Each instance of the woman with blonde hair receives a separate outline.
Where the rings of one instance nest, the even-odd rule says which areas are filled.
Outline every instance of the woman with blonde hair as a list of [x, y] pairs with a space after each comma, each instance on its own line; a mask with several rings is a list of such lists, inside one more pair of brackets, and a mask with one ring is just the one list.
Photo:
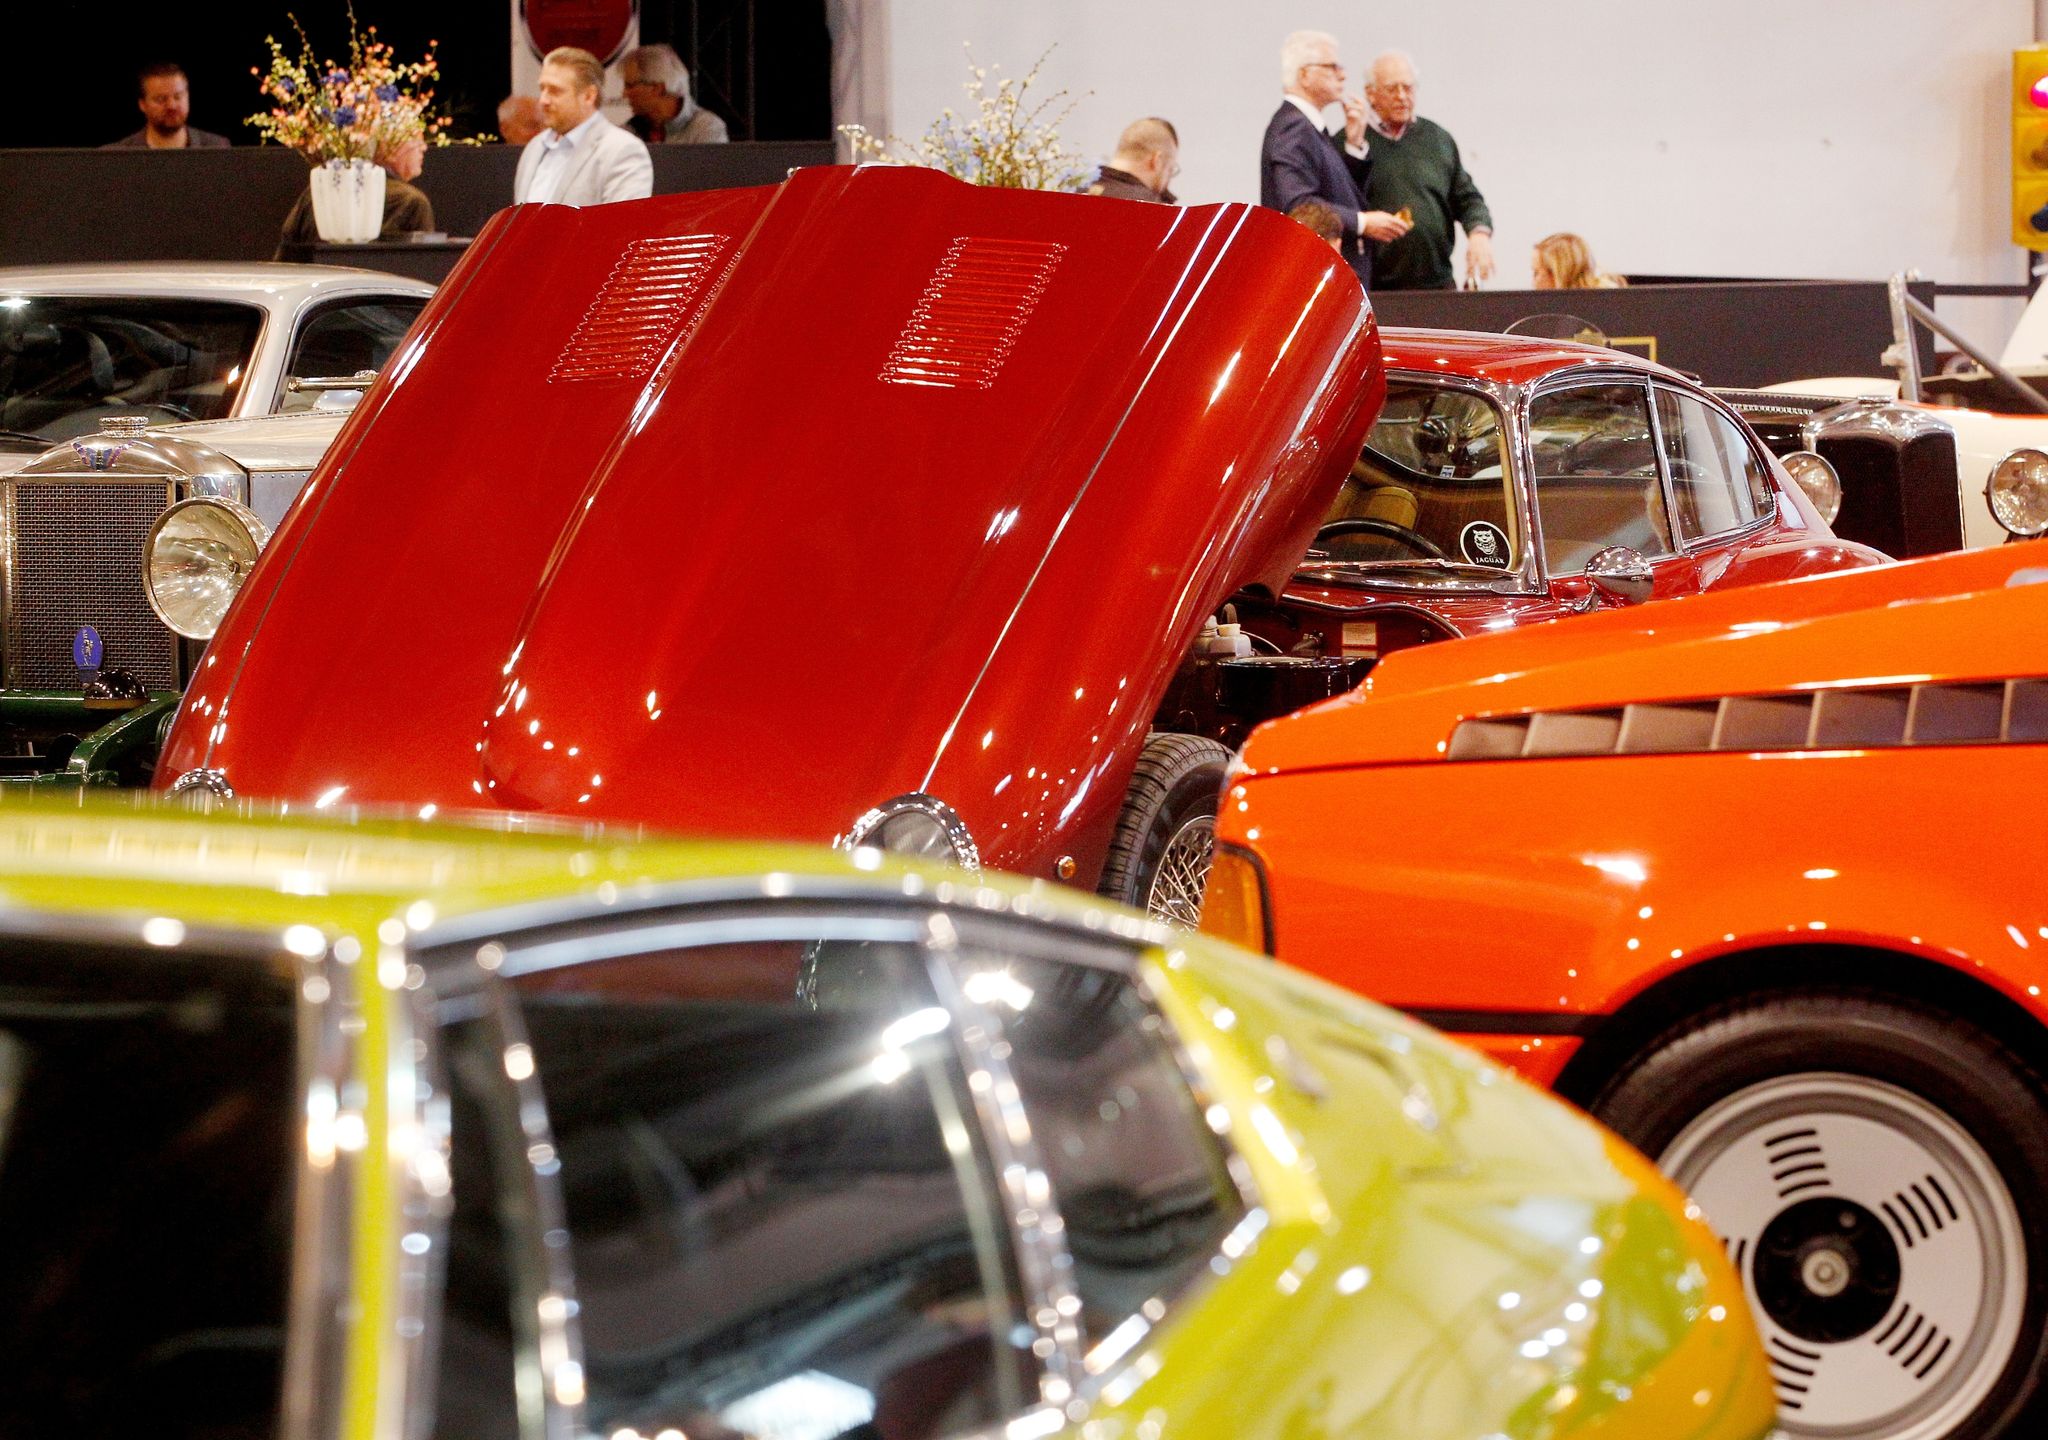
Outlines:
[[1533, 289], [1615, 288], [1627, 283], [1620, 277], [1607, 274], [1597, 269], [1584, 238], [1569, 232], [1557, 232], [1536, 242], [1532, 257]]

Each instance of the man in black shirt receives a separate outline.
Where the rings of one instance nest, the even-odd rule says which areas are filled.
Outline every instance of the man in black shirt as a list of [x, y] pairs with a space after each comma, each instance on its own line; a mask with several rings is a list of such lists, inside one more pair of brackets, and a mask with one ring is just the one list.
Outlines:
[[223, 136], [192, 127], [187, 122], [190, 105], [188, 79], [180, 66], [173, 62], [159, 62], [145, 66], [138, 74], [138, 107], [147, 122], [141, 130], [101, 148], [146, 148], [155, 149], [226, 148], [230, 142]]
[[1121, 134], [1110, 162], [1102, 166], [1086, 193], [1147, 202], [1178, 203], [1168, 186], [1179, 170], [1177, 133], [1169, 122], [1154, 116], [1132, 122]]

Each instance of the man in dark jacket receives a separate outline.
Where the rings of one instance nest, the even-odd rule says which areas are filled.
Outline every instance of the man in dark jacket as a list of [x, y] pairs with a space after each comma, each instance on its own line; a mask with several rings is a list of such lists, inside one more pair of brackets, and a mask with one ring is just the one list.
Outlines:
[[[1362, 96], [1343, 96], [1344, 69], [1336, 58], [1336, 40], [1324, 32], [1299, 31], [1289, 35], [1282, 46], [1283, 100], [1266, 129], [1261, 156], [1261, 204], [1286, 213], [1308, 198], [1323, 201], [1337, 212], [1344, 236], [1340, 250], [1363, 285], [1372, 283], [1370, 243], [1396, 240], [1407, 233], [1409, 223], [1386, 211], [1366, 210], [1363, 199], [1370, 167], [1365, 146], [1365, 108]], [[1321, 115], [1329, 105], [1342, 102], [1347, 125], [1341, 137], [1323, 129]]]
[[1177, 133], [1171, 123], [1153, 116], [1132, 122], [1122, 133], [1110, 162], [1100, 167], [1093, 183], [1086, 190], [1090, 194], [1148, 202], [1178, 203], [1168, 186], [1179, 170]]
[[1366, 93], [1374, 114], [1368, 137], [1373, 167], [1365, 191], [1368, 203], [1407, 212], [1415, 222], [1412, 235], [1376, 249], [1375, 280], [1381, 289], [1453, 289], [1454, 224], [1465, 228], [1465, 276], [1470, 283], [1493, 278], [1492, 221], [1487, 205], [1464, 166], [1456, 142], [1444, 128], [1416, 114], [1416, 71], [1411, 58], [1399, 52], [1386, 52], [1375, 59]]

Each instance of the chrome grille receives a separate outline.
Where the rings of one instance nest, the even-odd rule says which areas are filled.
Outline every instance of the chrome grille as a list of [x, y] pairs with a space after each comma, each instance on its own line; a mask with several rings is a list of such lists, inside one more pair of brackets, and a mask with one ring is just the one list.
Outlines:
[[179, 687], [177, 639], [155, 616], [143, 595], [141, 559], [151, 526], [172, 501], [171, 487], [164, 483], [38, 481], [9, 482], [8, 591], [4, 633], [5, 681], [10, 687], [73, 690], [79, 683], [72, 652], [74, 638], [81, 626], [94, 626], [105, 644], [105, 665], [125, 668], [152, 691]]

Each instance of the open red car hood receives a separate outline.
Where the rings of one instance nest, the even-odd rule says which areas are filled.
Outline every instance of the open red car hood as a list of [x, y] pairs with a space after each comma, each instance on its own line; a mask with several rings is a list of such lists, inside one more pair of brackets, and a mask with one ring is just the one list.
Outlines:
[[666, 197], [587, 209], [523, 206], [495, 219], [354, 417], [252, 575], [189, 691], [158, 774], [217, 769], [239, 794], [333, 803], [488, 804], [705, 831], [828, 839], [885, 798], [924, 789], [955, 805], [995, 864], [1021, 864], [1085, 818], [1113, 810], [1162, 689], [1203, 618], [1237, 587], [1281, 584], [1339, 482], [1383, 396], [1377, 338], [1362, 294], [1332, 250], [1280, 216], [1241, 205], [1178, 208], [970, 187], [926, 171], [873, 167], [802, 171], [777, 188]]

